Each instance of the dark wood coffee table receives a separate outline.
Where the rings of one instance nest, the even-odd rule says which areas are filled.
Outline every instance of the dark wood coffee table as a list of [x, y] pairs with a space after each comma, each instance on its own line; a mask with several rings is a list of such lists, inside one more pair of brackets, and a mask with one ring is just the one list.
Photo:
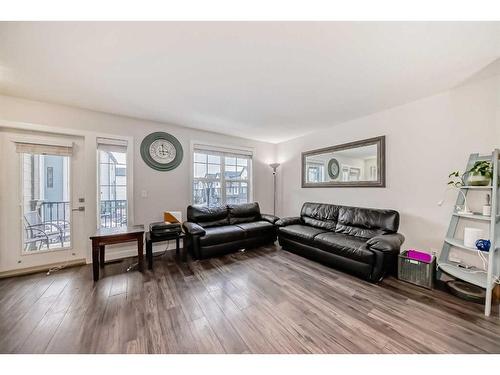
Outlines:
[[136, 226], [113, 228], [104, 228], [98, 229], [95, 235], [91, 236], [92, 244], [93, 278], [96, 282], [99, 278], [99, 268], [104, 268], [105, 254], [105, 246], [108, 245], [137, 241], [138, 251], [138, 268], [141, 272], [143, 269], [143, 254], [144, 232], [144, 225], [136, 225]]

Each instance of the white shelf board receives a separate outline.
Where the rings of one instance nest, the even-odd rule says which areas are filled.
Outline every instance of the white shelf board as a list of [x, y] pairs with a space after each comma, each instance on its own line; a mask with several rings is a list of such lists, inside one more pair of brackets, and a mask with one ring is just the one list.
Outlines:
[[479, 270], [475, 268], [471, 269], [466, 269], [458, 267], [458, 263], [450, 262], [446, 263], [441, 263], [437, 266], [444, 272], [452, 276], [480, 287], [486, 289], [487, 283], [487, 275], [486, 271]]
[[[469, 247], [464, 245], [463, 240], [452, 238], [447, 237], [444, 241], [451, 245], [459, 248], [475, 252], [479, 251], [477, 248], [473, 247]], [[485, 252], [484, 252], [485, 254], [487, 253]]]
[[491, 216], [487, 216], [479, 214], [474, 213], [472, 214], [465, 214], [454, 212], [453, 215], [456, 216], [460, 217], [474, 220], [478, 220], [490, 222], [491, 220]]
[[492, 188], [492, 186], [461, 186], [460, 189], [480, 190], [491, 190]]

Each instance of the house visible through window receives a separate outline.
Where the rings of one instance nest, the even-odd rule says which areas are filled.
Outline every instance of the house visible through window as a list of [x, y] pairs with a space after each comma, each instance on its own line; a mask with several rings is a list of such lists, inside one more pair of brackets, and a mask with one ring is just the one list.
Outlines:
[[200, 146], [194, 148], [193, 161], [193, 177], [192, 198], [193, 204], [199, 205], [212, 206], [223, 204], [233, 204], [246, 203], [250, 201], [251, 187], [251, 173], [252, 161], [251, 154], [243, 151], [240, 153], [232, 151], [219, 150], [211, 148], [204, 148]]
[[98, 179], [99, 189], [99, 215], [98, 220], [100, 228], [108, 228], [126, 226], [128, 221], [127, 214], [128, 209], [127, 198], [127, 149], [126, 142], [102, 139], [98, 139], [98, 165], [99, 175]]

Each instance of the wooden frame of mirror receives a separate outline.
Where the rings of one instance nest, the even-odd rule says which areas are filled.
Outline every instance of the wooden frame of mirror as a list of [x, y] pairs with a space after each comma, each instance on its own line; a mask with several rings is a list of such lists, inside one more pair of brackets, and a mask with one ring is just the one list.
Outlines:
[[[302, 183], [302, 188], [331, 187], [386, 187], [385, 162], [385, 136], [376, 137], [367, 139], [338, 145], [304, 152], [302, 154], [302, 166], [301, 171], [302, 175], [301, 179]], [[337, 181], [315, 182], [310, 182], [306, 181], [306, 157], [346, 150], [372, 145], [377, 145], [377, 153], [376, 157], [377, 163], [377, 179], [372, 181], [367, 180], [353, 181]]]

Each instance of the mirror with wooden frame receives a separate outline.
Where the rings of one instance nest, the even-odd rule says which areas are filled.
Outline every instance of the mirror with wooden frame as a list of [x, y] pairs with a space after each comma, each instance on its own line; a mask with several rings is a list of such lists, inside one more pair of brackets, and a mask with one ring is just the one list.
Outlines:
[[372, 138], [329, 147], [305, 152], [302, 153], [302, 187], [306, 188], [315, 187], [385, 187], [385, 136]]

